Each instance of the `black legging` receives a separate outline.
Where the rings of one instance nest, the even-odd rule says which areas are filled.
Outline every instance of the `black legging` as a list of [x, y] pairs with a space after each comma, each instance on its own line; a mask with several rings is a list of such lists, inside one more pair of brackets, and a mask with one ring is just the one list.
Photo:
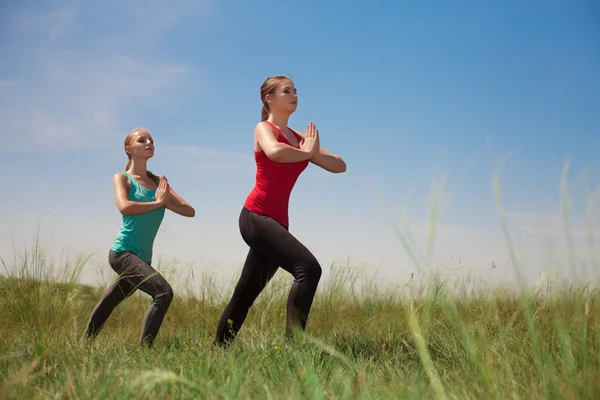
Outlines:
[[174, 295], [171, 287], [164, 277], [149, 264], [130, 252], [114, 252], [110, 250], [109, 255], [109, 264], [119, 277], [104, 293], [91, 315], [84, 337], [92, 338], [97, 335], [114, 309], [125, 299], [139, 289], [151, 296], [153, 300], [146, 313], [143, 322], [140, 337], [140, 344], [152, 346]]
[[214, 343], [218, 345], [232, 340], [242, 326], [249, 310], [260, 293], [273, 276], [279, 266], [294, 276], [294, 282], [289, 294], [287, 306], [286, 335], [291, 337], [295, 328], [305, 329], [307, 320], [322, 272], [321, 266], [311, 252], [290, 233], [287, 228], [280, 224], [270, 217], [253, 213], [243, 208], [240, 214], [239, 221], [240, 232], [244, 240], [250, 247], [242, 272], [231, 299], [225, 309], [220, 318]]

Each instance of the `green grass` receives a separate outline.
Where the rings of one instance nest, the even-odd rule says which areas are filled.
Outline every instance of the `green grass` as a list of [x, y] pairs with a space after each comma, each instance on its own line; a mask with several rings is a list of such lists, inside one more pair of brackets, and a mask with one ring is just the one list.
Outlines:
[[[116, 309], [96, 341], [85, 344], [79, 340], [88, 317], [103, 289], [77, 285], [74, 272], [68, 282], [52, 282], [22, 273], [0, 279], [0, 393], [2, 398], [144, 398], [150, 394], [163, 398], [479, 398], [593, 398], [600, 395], [598, 286], [572, 287], [547, 291], [511, 291], [499, 288], [464, 289], [461, 285], [449, 286], [437, 276], [421, 287], [381, 291], [367, 281], [362, 283], [356, 270], [340, 268], [322, 285], [316, 299], [306, 335], [291, 345], [284, 341], [284, 308], [289, 279], [283, 274], [261, 295], [233, 346], [225, 350], [210, 345], [223, 302], [176, 296], [153, 349], [142, 349], [137, 344], [142, 317], [150, 299], [144, 294], [135, 294]], [[38, 261], [29, 260], [23, 271], [43, 270]]]
[[[0, 280], [0, 398], [51, 398], [102, 399], [106, 398], [299, 399], [435, 398], [440, 399], [517, 399], [600, 398], [600, 312], [597, 305], [600, 295], [598, 283], [558, 287], [550, 281], [534, 287], [502, 288], [456, 282], [431, 272], [429, 263], [436, 223], [432, 221], [426, 254], [419, 254], [408, 229], [397, 229], [400, 240], [426, 278], [383, 291], [353, 268], [335, 268], [328, 281], [321, 282], [305, 334], [292, 344], [285, 341], [285, 305], [291, 277], [279, 273], [257, 301], [235, 343], [228, 349], [215, 348], [211, 344], [218, 319], [231, 289], [219, 289], [208, 275], [193, 283], [195, 293], [200, 287], [201, 297], [195, 298], [178, 290], [153, 349], [143, 349], [137, 343], [144, 311], [151, 300], [141, 292], [124, 301], [115, 311], [95, 342], [81, 342], [80, 338], [91, 311], [104, 289], [78, 285], [78, 275], [88, 259], [78, 259], [66, 267], [50, 264], [37, 244], [21, 260], [3, 263], [11, 272]], [[511, 235], [501, 216], [502, 226], [517, 276], [520, 264]], [[502, 214], [499, 187], [493, 187]], [[576, 253], [569, 252], [570, 262], [575, 263]]]

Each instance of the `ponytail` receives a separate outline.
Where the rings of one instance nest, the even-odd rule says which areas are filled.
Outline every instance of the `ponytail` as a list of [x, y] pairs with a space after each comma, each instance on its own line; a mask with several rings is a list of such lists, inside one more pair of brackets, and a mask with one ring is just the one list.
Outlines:
[[131, 158], [129, 158], [125, 166], [125, 171], [126, 171], [130, 168], [131, 164], [132, 163]]
[[261, 114], [261, 121], [264, 121], [268, 119], [269, 114], [269, 110], [266, 104], [263, 104]]

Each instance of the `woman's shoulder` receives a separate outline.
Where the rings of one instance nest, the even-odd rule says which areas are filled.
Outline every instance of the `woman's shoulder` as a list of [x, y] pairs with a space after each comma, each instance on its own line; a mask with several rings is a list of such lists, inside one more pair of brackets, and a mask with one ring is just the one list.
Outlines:
[[113, 175], [112, 182], [113, 180], [113, 185], [118, 186], [124, 186], [128, 188], [129, 188], [130, 184], [130, 178], [126, 172], [117, 172]]
[[114, 173], [113, 177], [113, 181], [124, 182], [125, 182], [129, 179], [127, 173], [123, 171], [119, 172]]

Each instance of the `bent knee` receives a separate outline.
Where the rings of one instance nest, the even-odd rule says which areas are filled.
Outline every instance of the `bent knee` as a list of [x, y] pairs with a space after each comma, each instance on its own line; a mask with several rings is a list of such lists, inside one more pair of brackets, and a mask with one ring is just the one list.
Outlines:
[[166, 301], [170, 304], [172, 301], [174, 297], [174, 292], [171, 286], [167, 283], [167, 287], [165, 289], [165, 294], [164, 294]]
[[304, 272], [306, 279], [313, 281], [319, 281], [321, 277], [322, 273], [322, 268], [319, 262], [313, 257], [303, 260], [302, 264]]
[[171, 286], [167, 281], [163, 279], [158, 286], [156, 293], [155, 298], [159, 299], [161, 302], [168, 306], [172, 301], [174, 297], [174, 292]]
[[312, 268], [311, 273], [313, 275], [313, 279], [314, 279], [317, 281], [319, 281], [322, 275], [322, 268], [319, 263], [315, 263], [317, 264]]

